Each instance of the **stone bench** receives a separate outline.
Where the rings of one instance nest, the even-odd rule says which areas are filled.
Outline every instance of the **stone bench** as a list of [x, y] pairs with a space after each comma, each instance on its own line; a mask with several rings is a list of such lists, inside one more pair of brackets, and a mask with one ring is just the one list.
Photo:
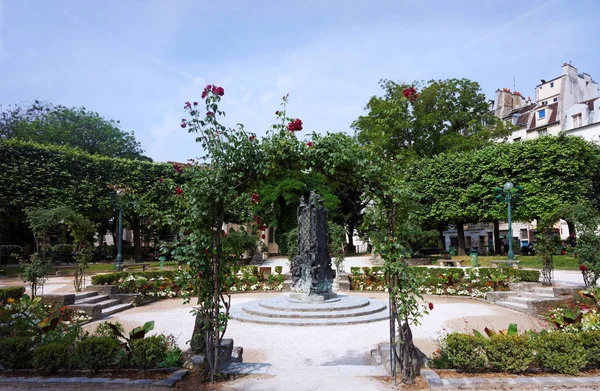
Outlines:
[[518, 265], [520, 261], [516, 260], [492, 260], [491, 263], [492, 263], [492, 267], [499, 267], [499, 265], [503, 265], [507, 267], [518, 268]]
[[462, 261], [460, 260], [452, 260], [442, 259], [439, 261], [440, 267], [454, 266], [461, 267], [462, 265]]
[[62, 271], [64, 269], [73, 269], [73, 270], [77, 267], [74, 265], [63, 265], [61, 266], [54, 266], [54, 268], [56, 272], [56, 276], [60, 276], [63, 274]]
[[146, 269], [150, 267], [151, 264], [149, 263], [136, 263], [132, 264], [123, 264], [123, 271], [126, 271], [130, 269], [137, 269], [141, 268], [143, 270], [141, 271], [146, 271]]

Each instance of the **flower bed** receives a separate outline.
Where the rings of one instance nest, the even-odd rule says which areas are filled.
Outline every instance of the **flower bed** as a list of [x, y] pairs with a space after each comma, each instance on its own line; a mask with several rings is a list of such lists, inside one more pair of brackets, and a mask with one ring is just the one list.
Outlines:
[[580, 296], [579, 299], [574, 301], [568, 305], [562, 305], [555, 308], [548, 308], [547, 318], [558, 330], [568, 332], [575, 332], [582, 331], [586, 332], [595, 331], [600, 331], [600, 288], [596, 287], [587, 290], [579, 291]]
[[[448, 295], [467, 296], [484, 298], [487, 292], [508, 290], [508, 284], [512, 282], [525, 281], [539, 281], [539, 272], [535, 271], [506, 268], [436, 268], [414, 267], [415, 273], [423, 285], [418, 289], [422, 294], [437, 295]], [[360, 268], [352, 267], [350, 277], [351, 289], [363, 291], [387, 291], [384, 275], [380, 268], [362, 268], [362, 274]]]
[[[122, 272], [93, 276], [92, 285], [116, 285], [119, 293], [136, 293], [142, 295], [142, 301], [171, 298], [179, 296], [188, 297], [195, 295], [195, 285], [203, 280], [193, 275], [190, 270], [177, 270], [171, 271], [129, 272]], [[265, 276], [259, 272], [258, 267], [250, 266], [232, 268], [226, 275], [225, 285], [231, 293], [258, 291], [282, 291], [285, 277], [280, 271], [276, 274]]]

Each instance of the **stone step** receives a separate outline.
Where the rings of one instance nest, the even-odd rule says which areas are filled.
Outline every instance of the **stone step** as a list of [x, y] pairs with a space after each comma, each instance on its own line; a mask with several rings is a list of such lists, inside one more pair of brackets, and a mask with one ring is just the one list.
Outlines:
[[387, 320], [388, 318], [388, 314], [386, 310], [378, 313], [366, 316], [358, 317], [327, 319], [313, 319], [269, 318], [258, 316], [248, 314], [242, 311], [238, 311], [232, 310], [230, 314], [233, 319], [242, 322], [247, 322], [259, 324], [270, 325], [299, 326], [339, 326], [361, 324]]
[[355, 317], [359, 317], [366, 316], [387, 310], [387, 306], [384, 304], [372, 302], [370, 305], [356, 309], [329, 311], [280, 311], [268, 309], [261, 307], [258, 301], [245, 303], [242, 306], [243, 311], [248, 314], [270, 318], [284, 318], [307, 319], [329, 319]]
[[528, 314], [532, 314], [532, 312], [528, 305], [524, 303], [515, 302], [503, 301], [499, 301], [494, 304], [520, 312]]
[[111, 315], [115, 313], [123, 311], [133, 307], [133, 303], [124, 303], [102, 309], [102, 317], [106, 317]]
[[554, 288], [550, 287], [546, 288], [547, 287], [537, 287], [533, 288], [533, 290], [534, 293], [548, 294], [554, 295]]
[[122, 303], [121, 302], [119, 299], [109, 299], [107, 300], [101, 301], [94, 304], [100, 305], [101, 310], [102, 309], [106, 309], [106, 308], [115, 306]]
[[84, 292], [76, 293], [75, 296], [75, 301], [76, 301], [88, 298], [93, 296], [97, 296], [98, 294], [98, 292], [92, 291], [88, 292]]
[[266, 309], [281, 311], [306, 312], [321, 312], [342, 311], [362, 308], [367, 306], [370, 304], [370, 300], [365, 298], [345, 296], [339, 295], [339, 297], [319, 303], [300, 303], [295, 301], [291, 301], [288, 297], [278, 297], [261, 300], [259, 302], [260, 306]]
[[526, 292], [518, 292], [518, 297], [523, 297], [538, 298], [541, 300], [545, 300], [555, 298], [553, 292], [547, 293]]
[[110, 299], [110, 295], [100, 295], [96, 294], [96, 295], [85, 298], [78, 300], [76, 298], [75, 305], [88, 304], [92, 304], [96, 303]]

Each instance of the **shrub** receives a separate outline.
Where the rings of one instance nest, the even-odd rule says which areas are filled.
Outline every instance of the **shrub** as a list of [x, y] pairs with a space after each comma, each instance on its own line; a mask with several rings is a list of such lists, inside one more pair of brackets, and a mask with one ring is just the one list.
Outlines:
[[74, 248], [72, 244], [57, 244], [51, 247], [51, 255], [54, 256], [69, 256], [73, 253]]
[[148, 369], [157, 367], [165, 358], [169, 348], [168, 343], [165, 337], [161, 335], [151, 336], [143, 339], [133, 340], [130, 342], [131, 350], [131, 362], [135, 368]]
[[367, 266], [363, 267], [362, 266], [362, 271], [363, 271], [365, 275], [370, 276], [372, 275], [372, 271], [371, 267], [365, 267]]
[[33, 351], [33, 367], [39, 372], [45, 374], [50, 374], [60, 369], [64, 369], [68, 367], [69, 354], [67, 345], [59, 343], [51, 343], [37, 346]]
[[95, 371], [118, 365], [123, 358], [125, 353], [115, 338], [102, 336], [92, 336], [83, 339], [75, 345], [73, 359], [74, 365], [82, 369], [91, 369]]
[[513, 336], [497, 335], [491, 337], [486, 344], [486, 354], [488, 362], [492, 370], [504, 372], [523, 372], [528, 368], [534, 357], [533, 352], [526, 336]]
[[580, 333], [581, 339], [586, 352], [586, 357], [589, 365], [600, 367], [600, 331], [596, 331], [594, 332], [584, 332]]
[[371, 268], [373, 274], [377, 274], [378, 272], [383, 271], [383, 268], [380, 266], [375, 266]]
[[359, 275], [361, 270], [361, 268], [359, 267], [350, 267], [350, 270], [351, 274], [355, 275]]
[[480, 337], [456, 333], [452, 333], [447, 336], [446, 341], [446, 346], [448, 354], [448, 358], [456, 369], [460, 369], [466, 371], [472, 371], [484, 368], [486, 361], [486, 357], [483, 351], [483, 346], [486, 342], [486, 340]]
[[586, 353], [580, 334], [576, 334], [557, 332], [546, 333], [539, 333], [539, 335], [535, 340], [535, 347], [541, 366], [549, 368], [560, 373], [575, 375], [587, 364]]
[[283, 267], [281, 266], [275, 266], [275, 269], [274, 269], [277, 274], [281, 274], [283, 270]]
[[15, 245], [0, 245], [0, 251], [2, 255], [2, 263], [6, 264], [9, 263], [16, 263], [21, 255], [23, 255], [23, 250], [21, 246]]
[[510, 268], [502, 268], [502, 273], [509, 277], [514, 277], [524, 282], [539, 282], [540, 272], [536, 270], [525, 270]]
[[0, 339], [0, 364], [9, 369], [18, 369], [31, 368], [32, 364], [32, 351], [33, 343], [31, 337], [5, 337]]
[[25, 288], [23, 287], [9, 287], [5, 288], [0, 288], [0, 301], [5, 302], [6, 300], [10, 298], [16, 300], [20, 299], [22, 297], [25, 292]]

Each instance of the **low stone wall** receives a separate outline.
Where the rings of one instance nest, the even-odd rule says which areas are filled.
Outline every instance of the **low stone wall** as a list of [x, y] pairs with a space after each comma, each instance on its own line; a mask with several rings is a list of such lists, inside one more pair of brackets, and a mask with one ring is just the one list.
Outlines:
[[71, 305], [75, 303], [75, 294], [45, 294], [41, 296], [43, 303], [50, 304], [58, 306]]
[[88, 285], [90, 286], [86, 286], [85, 291], [90, 292], [97, 292], [101, 295], [108, 295], [117, 294], [118, 292], [118, 287], [115, 285]]

